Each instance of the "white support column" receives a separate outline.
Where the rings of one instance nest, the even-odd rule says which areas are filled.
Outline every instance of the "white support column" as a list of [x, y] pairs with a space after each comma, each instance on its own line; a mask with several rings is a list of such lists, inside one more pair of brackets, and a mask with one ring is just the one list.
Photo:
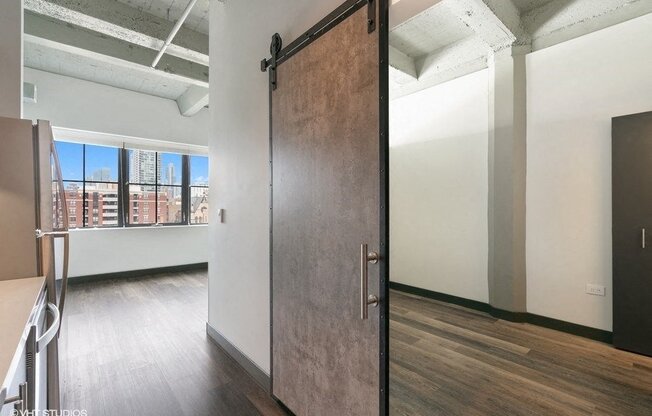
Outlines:
[[0, 15], [0, 116], [18, 118], [22, 116], [23, 63], [23, 0], [3, 0]]
[[489, 211], [489, 261], [488, 270], [489, 292], [489, 302], [493, 307], [514, 312], [526, 312], [525, 225], [526, 138], [526, 80], [525, 53], [510, 47], [491, 54], [489, 61]]

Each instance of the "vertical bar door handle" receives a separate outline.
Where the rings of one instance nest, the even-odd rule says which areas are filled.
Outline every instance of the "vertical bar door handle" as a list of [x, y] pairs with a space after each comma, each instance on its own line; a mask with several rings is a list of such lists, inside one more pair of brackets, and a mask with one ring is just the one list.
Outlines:
[[641, 248], [645, 249], [646, 247], [646, 229], [644, 228], [642, 228], [641, 237]]
[[368, 319], [368, 307], [371, 306], [377, 307], [378, 303], [378, 297], [372, 294], [368, 294], [368, 263], [374, 264], [378, 262], [379, 255], [375, 252], [368, 252], [368, 244], [362, 243], [360, 250], [361, 290], [360, 295], [361, 319], [364, 320]]

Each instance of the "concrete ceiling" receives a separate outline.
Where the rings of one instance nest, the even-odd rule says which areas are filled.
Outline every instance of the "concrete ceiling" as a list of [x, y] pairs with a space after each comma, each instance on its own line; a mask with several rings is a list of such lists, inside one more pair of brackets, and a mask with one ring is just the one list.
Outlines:
[[526, 13], [532, 10], [540, 7], [554, 0], [512, 0], [515, 7], [518, 8], [521, 13]]
[[392, 30], [390, 37], [390, 45], [412, 58], [418, 58], [433, 51], [466, 38], [475, 33], [460, 20], [455, 18], [441, 3], [431, 8], [424, 11], [413, 18], [407, 23], [399, 26]]
[[151, 70], [144, 68], [139, 71], [137, 67], [123, 66], [110, 60], [105, 61], [77, 53], [37, 43], [27, 42], [25, 46], [25, 66], [63, 75], [139, 92], [168, 99], [175, 100], [179, 97], [188, 89], [188, 85], [184, 82], [172, 79], [163, 79], [151, 75]]
[[[25, 0], [25, 63], [28, 67], [127, 89], [177, 101], [181, 114], [191, 116], [208, 104], [208, 20], [209, 0], [198, 0], [191, 13], [156, 68], [149, 66], [189, 0]], [[519, 48], [521, 53], [544, 48], [641, 15], [652, 12], [652, 0], [402, 0], [392, 4], [390, 40], [390, 76], [392, 97], [398, 97], [487, 67], [487, 59], [492, 52], [508, 48]]]
[[187, 4], [186, 0], [25, 0], [25, 66], [37, 69], [174, 100], [178, 103], [180, 114], [191, 116], [208, 104], [208, 0], [198, 0], [190, 15], [156, 67], [151, 67], [155, 57]]
[[548, 47], [639, 16], [652, 12], [652, 0], [408, 0], [403, 0], [393, 4], [390, 14], [390, 76], [391, 96], [395, 98], [486, 68], [488, 58], [493, 52], [510, 48], [517, 53], [526, 53]]
[[[117, 0], [123, 3], [164, 19], [174, 22], [176, 18], [181, 15], [189, 0]], [[196, 4], [193, 8], [184, 25], [188, 28], [204, 34], [208, 34], [209, 26], [209, 0], [198, 0]]]

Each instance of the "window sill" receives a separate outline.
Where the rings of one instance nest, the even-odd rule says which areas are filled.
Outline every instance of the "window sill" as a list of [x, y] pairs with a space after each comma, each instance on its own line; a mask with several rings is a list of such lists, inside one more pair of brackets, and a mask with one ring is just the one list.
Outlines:
[[182, 228], [186, 229], [191, 228], [203, 228], [208, 226], [210, 224], [196, 224], [192, 225], [177, 225], [155, 226], [140, 226], [118, 227], [101, 227], [95, 228], [91, 227], [83, 228], [75, 228], [68, 230], [71, 232], [78, 232], [101, 231], [111, 231], [132, 230], [155, 229], [177, 229]]

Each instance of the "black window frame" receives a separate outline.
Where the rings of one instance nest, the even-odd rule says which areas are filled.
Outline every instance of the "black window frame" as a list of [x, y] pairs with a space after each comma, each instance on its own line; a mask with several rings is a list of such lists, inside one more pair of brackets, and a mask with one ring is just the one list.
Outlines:
[[[154, 183], [130, 183], [129, 178], [129, 150], [144, 150], [149, 151], [145, 149], [107, 146], [74, 142], [68, 142], [64, 140], [54, 140], [58, 142], [82, 145], [82, 180], [62, 179], [65, 191], [65, 183], [74, 183], [81, 184], [82, 205], [82, 227], [75, 227], [79, 229], [106, 228], [110, 229], [121, 228], [144, 227], [158, 227], [194, 225], [205, 225], [209, 223], [193, 223], [190, 210], [191, 206], [191, 196], [193, 188], [202, 188], [209, 189], [209, 185], [191, 185], [190, 158], [194, 156], [206, 157], [202, 155], [194, 155], [165, 152], [151, 151], [155, 153], [155, 176]], [[111, 225], [93, 226], [89, 220], [92, 216], [92, 207], [89, 203], [91, 199], [86, 190], [86, 183], [115, 185], [117, 189], [117, 225]], [[86, 179], [86, 145], [114, 148], [118, 150], [118, 181], [98, 181]], [[155, 200], [154, 222], [141, 224], [132, 222], [130, 216], [130, 189], [131, 185], [140, 186], [146, 186], [154, 188]], [[158, 223], [159, 211], [159, 188], [176, 188], [181, 190], [181, 222]], [[162, 183], [162, 178], [158, 179], [158, 155], [165, 153], [180, 155], [182, 164], [181, 175], [181, 185], [171, 185]], [[70, 208], [68, 215], [70, 219]]]
[[[188, 225], [188, 217], [187, 210], [185, 209], [187, 197], [184, 193], [185, 188], [183, 182], [187, 179], [188, 173], [186, 166], [189, 155], [170, 152], [163, 152], [134, 148], [123, 148], [122, 150], [124, 186], [123, 187], [123, 199], [124, 203], [123, 210], [123, 220], [126, 227], [155, 227], [178, 226]], [[129, 204], [133, 201], [129, 198], [131, 186], [153, 187], [155, 196], [154, 201], [154, 222], [150, 223], [132, 223]], [[137, 151], [136, 150], [146, 151], [154, 153], [155, 166], [154, 183], [141, 183], [130, 182], [129, 159], [129, 150]], [[182, 198], [181, 205], [181, 220], [178, 222], [171, 222], [161, 223], [158, 221], [159, 217], [159, 187], [172, 187], [180, 189]], [[159, 171], [159, 155], [164, 153], [180, 155], [182, 159], [182, 185], [170, 185], [161, 183], [158, 177]]]
[[[88, 229], [99, 228], [114, 229], [123, 227], [121, 211], [122, 204], [121, 199], [121, 170], [120, 166], [121, 160], [121, 155], [120, 148], [109, 146], [72, 142], [68, 142], [64, 140], [55, 140], [55, 144], [59, 142], [72, 144], [76, 144], [82, 146], [82, 157], [81, 161], [82, 167], [82, 178], [78, 180], [62, 178], [62, 182], [64, 185], [64, 193], [67, 191], [66, 184], [73, 183], [81, 184], [81, 191], [82, 209], [81, 213], [82, 219], [82, 226], [77, 228], [76, 224], [77, 214], [75, 204], [75, 229]], [[115, 185], [117, 188], [117, 218], [118, 223], [115, 225], [95, 225], [89, 224], [89, 219], [92, 215], [88, 203], [90, 199], [86, 189], [86, 184], [100, 184]], [[104, 147], [117, 149], [118, 176], [116, 181], [105, 181], [88, 179], [86, 175], [86, 146]], [[70, 205], [67, 214], [69, 219], [71, 218]]]
[[[192, 156], [201, 157], [207, 157], [203, 155], [189, 155], [188, 160], [188, 176], [187, 174], [188, 183], [186, 187], [188, 193], [187, 208], [186, 210], [188, 218], [188, 225], [194, 226], [197, 225], [207, 225], [209, 222], [203, 223], [194, 223], [193, 221], [191, 209], [192, 193], [192, 188], [209, 189], [210, 184], [204, 185], [193, 185], [191, 182], [191, 165], [190, 160]], [[209, 207], [210, 205], [210, 199], [209, 201]]]
[[[209, 223], [207, 222], [193, 222], [192, 213], [190, 210], [191, 209], [192, 191], [194, 189], [209, 189], [209, 185], [191, 185], [188, 187], [189, 199], [188, 213], [189, 221], [189, 225], [206, 225]], [[209, 204], [210, 206], [210, 201]]]

